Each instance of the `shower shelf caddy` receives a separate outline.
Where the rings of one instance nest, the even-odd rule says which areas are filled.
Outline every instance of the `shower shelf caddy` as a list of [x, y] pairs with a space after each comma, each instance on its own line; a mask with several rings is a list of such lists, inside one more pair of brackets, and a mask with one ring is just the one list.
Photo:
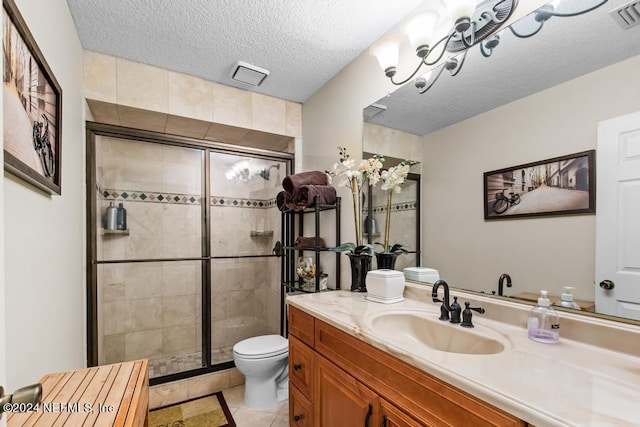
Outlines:
[[[321, 215], [326, 212], [335, 212], [335, 246], [340, 246], [340, 197], [337, 197], [336, 203], [332, 205], [319, 204], [316, 196], [313, 206], [304, 210], [291, 210], [282, 212], [282, 243], [281, 276], [282, 296], [284, 301], [285, 294], [295, 292], [310, 293], [301, 287], [302, 281], [296, 274], [296, 260], [306, 252], [313, 252], [317, 273], [315, 277], [315, 292], [320, 292], [320, 261], [321, 253], [330, 251], [329, 247], [320, 247], [319, 242], [321, 235]], [[315, 247], [298, 247], [294, 245], [297, 237], [303, 235], [304, 227], [304, 220], [306, 216], [311, 216], [314, 222]], [[340, 253], [335, 253], [335, 275], [334, 279], [335, 289], [340, 290]]]

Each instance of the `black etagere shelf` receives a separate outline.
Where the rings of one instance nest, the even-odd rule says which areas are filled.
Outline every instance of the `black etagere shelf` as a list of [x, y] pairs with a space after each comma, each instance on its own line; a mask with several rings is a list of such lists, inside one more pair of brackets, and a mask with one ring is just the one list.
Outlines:
[[[281, 259], [282, 317], [284, 317], [284, 299], [287, 294], [320, 292], [320, 261], [321, 253], [330, 251], [329, 247], [320, 247], [321, 229], [321, 215], [325, 215], [330, 212], [334, 212], [335, 220], [335, 246], [339, 246], [341, 242], [340, 237], [340, 214], [341, 198], [337, 196], [335, 205], [320, 204], [316, 195], [312, 206], [303, 210], [291, 210], [283, 211], [281, 217], [282, 242], [281, 253]], [[302, 280], [296, 274], [297, 259], [306, 252], [312, 252], [315, 259], [316, 270], [314, 291], [307, 290], [302, 288]], [[305, 217], [311, 217], [314, 224], [314, 231], [315, 245], [310, 247], [303, 247], [295, 246], [296, 237], [304, 235]], [[341, 285], [340, 280], [340, 253], [335, 253], [335, 277], [328, 279], [334, 284], [333, 288], [339, 290]], [[328, 285], [328, 289], [333, 287]]]

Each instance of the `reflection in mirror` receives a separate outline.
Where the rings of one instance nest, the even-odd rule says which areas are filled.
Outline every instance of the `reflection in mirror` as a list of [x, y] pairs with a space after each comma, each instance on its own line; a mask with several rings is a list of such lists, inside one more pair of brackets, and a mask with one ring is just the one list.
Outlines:
[[[454, 286], [491, 295], [497, 289], [499, 276], [504, 273], [511, 275], [513, 287], [503, 289], [506, 296], [528, 298], [527, 294], [538, 295], [543, 288], [559, 300], [566, 286], [574, 287], [574, 300], [593, 305], [607, 291], [597, 285], [609, 277], [595, 277], [596, 223], [594, 215], [555, 216], [490, 222], [483, 219], [483, 173], [569, 154], [598, 148], [598, 127], [601, 122], [640, 110], [640, 83], [637, 76], [640, 65], [640, 26], [623, 29], [608, 12], [624, 5], [627, 0], [609, 0], [606, 5], [584, 15], [549, 19], [534, 37], [520, 38], [505, 30], [488, 58], [477, 48], [469, 49], [463, 70], [454, 78], [445, 72], [430, 90], [421, 95], [411, 82], [376, 103], [383, 106], [379, 114], [365, 118], [364, 151], [379, 152], [367, 149], [368, 127], [410, 135], [417, 140], [422, 157], [422, 265], [438, 269], [441, 277]], [[556, 9], [567, 13], [602, 3], [596, 0], [563, 0]], [[518, 33], [525, 33], [536, 25], [535, 14], [513, 24]], [[598, 205], [595, 210], [599, 215], [615, 207]], [[602, 161], [596, 151], [597, 178]], [[605, 192], [598, 181], [597, 193]], [[619, 310], [606, 314], [623, 315]], [[596, 303], [595, 312], [603, 312]]]
[[[381, 252], [384, 246], [385, 232], [389, 229], [389, 246], [401, 245], [402, 253], [396, 258], [393, 269], [401, 271], [406, 267], [420, 266], [420, 174], [410, 173], [401, 187], [401, 192], [393, 195], [391, 209], [387, 216], [387, 201], [386, 192], [377, 187], [369, 186], [365, 207], [366, 211], [364, 215], [364, 238], [373, 245], [376, 252]], [[385, 170], [397, 164], [402, 160], [386, 157]], [[376, 258], [376, 268], [388, 268], [388, 266], [381, 265]], [[366, 152], [363, 157], [371, 157]]]
[[[376, 154], [385, 156], [384, 168], [388, 170], [403, 161], [408, 160], [417, 162], [410, 167], [407, 179], [400, 187], [400, 193], [393, 194], [389, 220], [389, 245], [402, 245], [407, 252], [400, 255], [396, 258], [394, 269], [400, 271], [407, 267], [420, 266], [420, 198], [421, 146], [420, 138], [409, 133], [365, 122], [363, 130], [363, 157], [368, 158]], [[373, 244], [375, 251], [380, 252], [383, 248], [386, 225], [387, 196], [379, 184], [368, 189], [364, 215], [365, 221], [364, 225], [366, 242]], [[370, 109], [364, 111], [365, 119], [372, 114]], [[376, 261], [375, 268], [381, 268]]]

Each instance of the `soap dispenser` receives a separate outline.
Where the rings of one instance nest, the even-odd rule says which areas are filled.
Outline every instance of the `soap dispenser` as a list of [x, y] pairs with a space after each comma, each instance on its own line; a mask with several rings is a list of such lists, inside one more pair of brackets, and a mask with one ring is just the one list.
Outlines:
[[559, 316], [551, 307], [551, 303], [548, 297], [548, 291], [542, 290], [536, 307], [532, 308], [528, 317], [528, 337], [535, 341], [546, 343], [557, 343], [559, 340]]
[[567, 286], [568, 287], [564, 287], [564, 291], [561, 295], [561, 300], [557, 301], [554, 305], [579, 310], [581, 309], [579, 305], [574, 301], [572, 291], [572, 290], [576, 288]]

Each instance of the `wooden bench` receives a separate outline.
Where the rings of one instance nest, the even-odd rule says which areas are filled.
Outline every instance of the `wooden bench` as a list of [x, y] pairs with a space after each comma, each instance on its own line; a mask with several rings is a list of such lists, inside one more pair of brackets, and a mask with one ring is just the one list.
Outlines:
[[134, 361], [45, 375], [40, 381], [43, 388], [43, 399], [37, 411], [21, 413], [8, 413], [8, 426], [134, 426], [148, 426], [149, 398], [148, 361], [144, 359]]

